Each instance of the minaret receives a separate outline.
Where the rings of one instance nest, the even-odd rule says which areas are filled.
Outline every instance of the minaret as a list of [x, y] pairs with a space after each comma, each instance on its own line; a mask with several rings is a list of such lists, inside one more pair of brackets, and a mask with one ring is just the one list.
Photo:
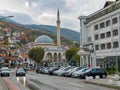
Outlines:
[[59, 11], [58, 9], [57, 15], [57, 19], [56, 24], [57, 22], [57, 46], [60, 47], [61, 45], [60, 32], [60, 20]]

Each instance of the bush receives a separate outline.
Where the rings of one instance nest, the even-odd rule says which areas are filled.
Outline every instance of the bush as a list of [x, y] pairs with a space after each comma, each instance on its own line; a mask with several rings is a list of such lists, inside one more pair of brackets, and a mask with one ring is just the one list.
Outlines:
[[112, 68], [108, 67], [106, 69], [107, 74], [115, 74], [117, 70], [115, 67], [110, 67]]

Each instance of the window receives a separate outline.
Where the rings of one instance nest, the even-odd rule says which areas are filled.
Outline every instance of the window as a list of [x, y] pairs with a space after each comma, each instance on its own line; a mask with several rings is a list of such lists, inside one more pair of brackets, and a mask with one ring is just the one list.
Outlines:
[[100, 28], [104, 28], [105, 26], [104, 22], [102, 23], [100, 23]]
[[99, 36], [97, 35], [95, 35], [95, 40], [98, 40], [99, 38]]
[[101, 50], [105, 49], [105, 44], [101, 44]]
[[110, 37], [111, 36], [111, 32], [109, 31], [110, 32], [106, 32], [106, 37]]
[[109, 20], [107, 21], [106, 22], [106, 26], [110, 26], [110, 20]]
[[99, 45], [95, 45], [95, 50], [99, 50]]
[[107, 49], [111, 49], [111, 43], [109, 43], [111, 42], [107, 43]]
[[118, 29], [114, 29], [116, 30], [113, 30], [113, 36], [119, 35], [118, 34]]
[[112, 24], [116, 24], [118, 21], [117, 17], [116, 17], [112, 19]]
[[98, 30], [98, 25], [95, 25], [94, 28], [96, 30]]
[[119, 46], [119, 45], [118, 41], [114, 42], [113, 43], [113, 48], [118, 48]]
[[101, 33], [103, 34], [100, 34], [100, 38], [102, 39], [105, 38], [105, 33]]
[[91, 39], [91, 37], [87, 37], [87, 41], [89, 42], [93, 41]]

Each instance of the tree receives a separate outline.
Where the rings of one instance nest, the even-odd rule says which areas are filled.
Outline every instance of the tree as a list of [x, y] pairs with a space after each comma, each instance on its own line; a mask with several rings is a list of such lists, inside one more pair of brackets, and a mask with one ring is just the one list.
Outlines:
[[77, 52], [78, 50], [78, 48], [74, 47], [72, 48], [70, 48], [70, 49], [66, 51], [66, 55], [67, 61], [70, 61]]
[[76, 53], [73, 57], [77, 64], [78, 66], [80, 63], [80, 56]]
[[30, 49], [30, 51], [28, 53], [29, 58], [33, 59], [36, 63], [40, 63], [44, 56], [44, 52], [45, 53], [43, 48], [39, 47], [34, 48]]

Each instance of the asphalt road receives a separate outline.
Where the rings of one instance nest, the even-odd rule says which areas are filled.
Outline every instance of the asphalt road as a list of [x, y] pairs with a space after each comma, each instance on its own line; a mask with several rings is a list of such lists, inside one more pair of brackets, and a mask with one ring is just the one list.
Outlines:
[[115, 90], [117, 89], [113, 89], [100, 86], [89, 84], [84, 83], [83, 80], [75, 78], [62, 77], [58, 76], [53, 76], [41, 74], [31, 73], [30, 73], [26, 75], [27, 84], [26, 85], [32, 89], [30, 90]]

